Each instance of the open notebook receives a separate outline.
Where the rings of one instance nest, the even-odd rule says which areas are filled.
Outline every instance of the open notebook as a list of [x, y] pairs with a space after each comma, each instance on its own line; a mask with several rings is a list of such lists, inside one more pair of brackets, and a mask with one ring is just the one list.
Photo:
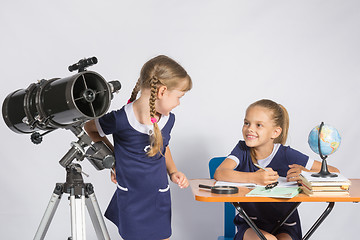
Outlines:
[[283, 198], [291, 198], [296, 196], [301, 190], [298, 186], [292, 187], [275, 187], [271, 189], [265, 189], [265, 187], [263, 186], [260, 186], [256, 187], [245, 196], [252, 197], [250, 196], [257, 197], [264, 197]]

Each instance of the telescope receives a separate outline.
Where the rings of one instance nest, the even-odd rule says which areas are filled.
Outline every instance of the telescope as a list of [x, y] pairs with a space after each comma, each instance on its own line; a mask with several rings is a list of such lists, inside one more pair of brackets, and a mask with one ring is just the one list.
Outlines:
[[[101, 75], [96, 72], [86, 70], [86, 68], [98, 62], [96, 57], [82, 59], [78, 62], [68, 67], [69, 71], [79, 70], [77, 74], [63, 78], [55, 78], [47, 80], [43, 79], [31, 84], [25, 89], [20, 89], [13, 92], [8, 95], [3, 102], [2, 111], [4, 121], [9, 128], [16, 133], [25, 134], [31, 134], [31, 141], [36, 144], [41, 143], [43, 136], [59, 128], [70, 130], [78, 137], [79, 141], [71, 143], [72, 147], [66, 155], [60, 160], [60, 164], [65, 168], [75, 159], [81, 161], [86, 157], [99, 170], [112, 167], [114, 160], [111, 150], [102, 142], [91, 144], [91, 138], [83, 131], [83, 126], [86, 121], [98, 118], [104, 115], [108, 111], [114, 93], [120, 91], [121, 85], [119, 81], [113, 81], [107, 82]], [[44, 131], [41, 135], [38, 131]], [[90, 148], [85, 151], [86, 146]]]

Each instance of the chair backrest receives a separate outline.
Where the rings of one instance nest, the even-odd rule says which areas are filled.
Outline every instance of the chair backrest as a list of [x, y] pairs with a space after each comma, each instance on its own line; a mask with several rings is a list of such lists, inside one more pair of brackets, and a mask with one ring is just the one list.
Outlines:
[[[233, 220], [235, 216], [235, 209], [231, 203], [224, 203], [224, 236], [221, 236], [217, 239], [222, 239], [226, 240], [229, 239], [233, 239], [235, 235], [235, 226], [233, 222]], [[214, 174], [217, 168], [226, 158], [227, 157], [213, 157], [209, 162], [209, 168], [210, 178], [214, 179]]]
[[210, 178], [212, 179], [214, 178], [214, 174], [217, 168], [226, 158], [227, 157], [216, 157], [212, 158], [209, 162], [209, 168]]

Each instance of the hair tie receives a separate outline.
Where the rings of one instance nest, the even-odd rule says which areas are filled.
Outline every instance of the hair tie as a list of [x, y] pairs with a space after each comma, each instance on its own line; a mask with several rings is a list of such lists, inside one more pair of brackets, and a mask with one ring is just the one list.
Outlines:
[[154, 123], [158, 122], [157, 121], [157, 119], [153, 117], [152, 119], [151, 117], [151, 122]]
[[132, 102], [130, 99], [129, 99], [127, 103], [128, 104]]

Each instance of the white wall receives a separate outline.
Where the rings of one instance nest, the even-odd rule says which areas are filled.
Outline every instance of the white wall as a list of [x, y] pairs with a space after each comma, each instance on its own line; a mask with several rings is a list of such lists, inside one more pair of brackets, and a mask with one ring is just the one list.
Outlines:
[[[0, 9], [0, 38], [1, 102], [10, 93], [18, 89], [23, 89], [40, 79], [71, 76], [66, 67], [82, 58], [96, 56], [100, 63], [88, 69], [99, 73], [108, 80], [118, 79], [122, 84], [122, 89], [112, 102], [111, 109], [119, 108], [125, 104], [138, 77], [141, 66], [150, 58], [159, 54], [164, 54], [174, 58], [184, 66], [193, 79], [194, 87], [182, 100], [181, 106], [174, 110], [177, 120], [172, 136], [171, 149], [178, 168], [187, 174], [188, 178], [208, 178], [207, 163], [211, 157], [227, 155], [242, 136], [241, 129], [245, 108], [254, 101], [263, 98], [270, 98], [287, 106], [291, 120], [288, 144], [310, 156], [316, 157], [307, 144], [307, 136], [311, 129], [322, 121], [336, 127], [342, 135], [342, 142], [338, 152], [329, 157], [329, 164], [337, 166], [349, 178], [359, 178], [360, 162], [357, 157], [359, 129], [360, 45], [360, 2], [356, 0], [340, 1], [331, 0], [293, 1], [278, 0], [274, 1], [162, 1], [158, 0], [140, 1], [46, 1], [42, 0], [26, 1], [3, 0]], [[15, 134], [3, 122], [0, 126], [1, 135], [0, 166], [0, 239], [28, 239], [33, 237], [46, 207], [56, 182], [65, 182], [65, 170], [57, 163], [70, 147], [70, 142], [78, 139], [70, 132], [60, 129], [46, 136], [42, 144], [36, 146], [30, 142], [29, 135]], [[215, 239], [222, 231], [222, 204], [195, 202], [190, 189], [180, 190], [172, 183], [173, 215], [173, 240]], [[314, 235], [313, 239], [354, 239], [357, 235], [360, 207], [355, 203], [338, 203], [329, 217]], [[96, 171], [88, 162], [83, 161], [83, 170], [91, 175], [84, 181], [93, 183], [102, 210], [105, 210], [115, 188], [109, 180], [109, 171]], [[64, 195], [47, 235], [47, 239], [66, 239], [70, 234], [70, 222], [68, 200]], [[305, 203], [299, 208], [305, 232], [316, 219], [326, 204], [312, 203]], [[120, 239], [115, 227], [106, 220], [112, 239]], [[95, 234], [89, 219], [87, 225], [89, 239], [95, 239]]]

